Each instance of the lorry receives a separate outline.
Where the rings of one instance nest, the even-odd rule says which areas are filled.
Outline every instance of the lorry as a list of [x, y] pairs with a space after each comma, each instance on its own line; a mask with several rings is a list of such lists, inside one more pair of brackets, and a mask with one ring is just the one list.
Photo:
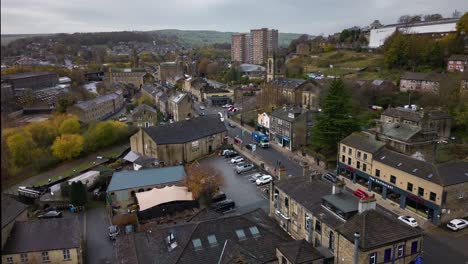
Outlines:
[[269, 140], [268, 136], [263, 133], [259, 131], [255, 131], [253, 132], [252, 133], [252, 139], [256, 142], [258, 143], [263, 142], [268, 142]]

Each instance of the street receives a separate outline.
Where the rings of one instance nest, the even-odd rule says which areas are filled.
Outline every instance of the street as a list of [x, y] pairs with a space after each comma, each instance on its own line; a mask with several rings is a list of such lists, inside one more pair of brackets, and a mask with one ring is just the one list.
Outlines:
[[108, 235], [108, 230], [109, 222], [108, 218], [106, 214], [105, 207], [101, 207], [97, 208], [92, 208], [86, 211], [86, 230], [84, 230], [86, 238], [86, 254], [87, 264], [100, 264], [111, 263], [113, 258], [113, 244]]

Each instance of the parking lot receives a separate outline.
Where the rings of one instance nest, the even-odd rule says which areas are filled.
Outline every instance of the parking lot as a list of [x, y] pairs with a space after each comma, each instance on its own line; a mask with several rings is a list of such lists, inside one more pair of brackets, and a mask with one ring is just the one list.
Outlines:
[[269, 207], [268, 198], [266, 191], [269, 185], [265, 185], [258, 187], [252, 182], [248, 180], [253, 174], [259, 172], [258, 168], [238, 175], [235, 170], [235, 165], [229, 163], [230, 159], [226, 159], [220, 155], [202, 160], [201, 163], [206, 164], [220, 171], [224, 180], [221, 190], [225, 193], [228, 199], [232, 199], [236, 204], [236, 209], [233, 213], [243, 213], [257, 208], [261, 208], [267, 212]]

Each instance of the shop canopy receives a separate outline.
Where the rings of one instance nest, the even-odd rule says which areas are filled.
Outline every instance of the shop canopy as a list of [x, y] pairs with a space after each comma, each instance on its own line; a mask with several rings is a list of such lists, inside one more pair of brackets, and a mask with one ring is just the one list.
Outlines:
[[191, 192], [188, 192], [187, 187], [171, 186], [167, 186], [161, 189], [155, 188], [149, 191], [136, 193], [136, 197], [139, 205], [140, 211], [141, 211], [166, 203], [176, 201], [189, 201], [194, 200]]

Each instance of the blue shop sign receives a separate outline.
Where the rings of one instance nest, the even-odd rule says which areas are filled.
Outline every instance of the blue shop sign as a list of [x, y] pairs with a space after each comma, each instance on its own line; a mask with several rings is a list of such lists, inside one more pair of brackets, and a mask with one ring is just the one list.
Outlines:
[[377, 179], [373, 177], [369, 177], [370, 180], [376, 183], [381, 185], [382, 186], [387, 188], [388, 189], [393, 190], [394, 188], [395, 187], [391, 185], [386, 183], [387, 182], [382, 181], [379, 179]]

